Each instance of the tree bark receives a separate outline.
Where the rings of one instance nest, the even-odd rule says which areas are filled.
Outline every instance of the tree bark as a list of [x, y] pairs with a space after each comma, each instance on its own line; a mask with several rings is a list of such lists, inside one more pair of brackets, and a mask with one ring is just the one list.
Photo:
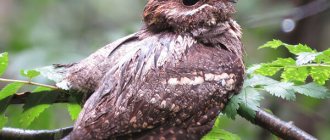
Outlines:
[[294, 125], [293, 122], [286, 122], [271, 114], [260, 109], [256, 112], [256, 115], [254, 119], [252, 116], [247, 116], [246, 114], [239, 110], [239, 115], [248, 120], [254, 124], [259, 126], [267, 130], [273, 134], [283, 139], [287, 140], [317, 140], [317, 139], [299, 128]]

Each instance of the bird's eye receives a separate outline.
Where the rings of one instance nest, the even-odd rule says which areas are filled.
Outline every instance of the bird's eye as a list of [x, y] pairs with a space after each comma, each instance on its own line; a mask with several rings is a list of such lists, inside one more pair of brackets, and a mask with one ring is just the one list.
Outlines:
[[183, 4], [187, 6], [191, 6], [196, 4], [199, 0], [183, 0]]

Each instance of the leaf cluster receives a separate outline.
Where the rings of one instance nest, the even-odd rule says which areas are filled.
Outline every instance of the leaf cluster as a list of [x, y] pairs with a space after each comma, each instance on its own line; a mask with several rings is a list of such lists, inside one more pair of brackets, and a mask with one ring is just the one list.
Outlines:
[[[40, 75], [40, 72], [36, 70], [21, 70], [20, 72], [21, 76], [27, 78], [27, 81], [18, 80], [14, 80], [1, 78], [0, 79], [0, 82], [9, 82], [6, 86], [0, 90], [0, 130], [7, 123], [9, 118], [5, 116], [6, 109], [10, 104], [10, 102], [15, 94], [17, 95], [18, 91], [25, 86], [32, 86], [35, 88], [32, 92], [27, 98], [23, 107], [23, 111], [19, 117], [19, 123], [22, 128], [26, 128], [30, 126], [34, 121], [40, 117], [40, 114], [50, 108], [54, 103], [58, 97], [58, 94], [36, 94], [42, 92], [55, 90], [57, 88], [51, 88], [53, 87], [41, 84], [33, 83], [32, 80]], [[81, 109], [81, 108], [76, 99], [72, 96], [69, 103], [67, 103], [68, 110], [71, 116], [72, 120], [76, 120]], [[0, 56], [0, 77], [5, 73], [8, 66], [9, 61], [8, 57], [8, 53], [2, 53]]]
[[[288, 49], [289, 52], [296, 56], [295, 58], [279, 58], [273, 62], [254, 65], [247, 70], [247, 75], [241, 91], [238, 95], [232, 97], [224, 111], [227, 116], [234, 119], [238, 112], [241, 111], [252, 118], [254, 118], [258, 109], [260, 109], [260, 103], [263, 98], [263, 93], [268, 93], [273, 96], [290, 101], [295, 101], [296, 97], [296, 94], [299, 94], [311, 97], [311, 98], [322, 99], [330, 98], [330, 93], [328, 89], [323, 86], [330, 77], [330, 49], [321, 52], [311, 49], [309, 46], [300, 44], [296, 45], [290, 45], [278, 40], [274, 40], [268, 42], [259, 48], [269, 48], [276, 49], [280, 47], [284, 47]], [[280, 74], [280, 80], [276, 80], [273, 78], [276, 74]]]
[[311, 77], [314, 82], [320, 85], [324, 85], [326, 81], [330, 80], [330, 48], [322, 52], [318, 52], [310, 48], [309, 46], [300, 44], [296, 45], [290, 45], [282, 42], [278, 40], [272, 40], [259, 48], [271, 48], [275, 49], [281, 47], [287, 48], [289, 52], [296, 56], [296, 59], [290, 58], [279, 58], [273, 62], [267, 63], [263, 63], [256, 66], [258, 67], [255, 71], [255, 73], [260, 74], [266, 76], [272, 76], [277, 73], [281, 72], [282, 81], [298, 83], [304, 83], [309, 76]]

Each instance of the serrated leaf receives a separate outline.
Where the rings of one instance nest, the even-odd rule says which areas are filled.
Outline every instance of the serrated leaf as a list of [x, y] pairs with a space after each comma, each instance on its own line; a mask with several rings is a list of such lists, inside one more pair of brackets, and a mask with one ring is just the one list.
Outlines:
[[241, 105], [238, 111], [239, 115], [244, 118], [251, 122], [254, 122], [256, 117], [257, 110], [255, 110], [243, 105]]
[[48, 108], [50, 107], [50, 104], [42, 104], [38, 105], [23, 112], [23, 113], [20, 117], [20, 124], [22, 128], [26, 128], [31, 125], [32, 122], [43, 112]]
[[297, 57], [296, 64], [299, 66], [313, 62], [319, 54], [320, 53], [314, 53], [306, 52], [302, 52], [304, 53], [299, 53]]
[[241, 101], [239, 97], [238, 96], [238, 95], [234, 96], [233, 96], [227, 104], [224, 110], [224, 115], [225, 113], [227, 117], [230, 118], [234, 120], [237, 114], [237, 110], [239, 109], [239, 104]]
[[209, 133], [202, 138], [202, 140], [240, 140], [240, 137], [237, 135], [230, 132], [226, 131], [222, 129], [221, 129], [220, 125], [221, 123], [219, 118], [219, 116], [216, 120], [212, 129]]
[[283, 45], [284, 43], [282, 41], [278, 40], [273, 39], [275, 40], [271, 41], [270, 41], [263, 45], [259, 47], [259, 49], [264, 48], [274, 48], [275, 49]]
[[[25, 105], [23, 107], [24, 111], [21, 115], [20, 117], [20, 121], [19, 121], [22, 128], [26, 128], [36, 119], [40, 116], [40, 114], [50, 107], [52, 103], [56, 100], [58, 95], [56, 94], [48, 94], [47, 91], [51, 91], [51, 89], [43, 87], [37, 87], [33, 92], [28, 98]], [[35, 94], [41, 92], [46, 92], [41, 94]]]
[[9, 105], [10, 105], [10, 102], [13, 96], [12, 95], [16, 94], [19, 89], [24, 85], [19, 83], [12, 83], [10, 84], [9, 84], [3, 88], [0, 92], [0, 97], [4, 99], [0, 99], [0, 115], [4, 113]]
[[311, 48], [306, 45], [299, 44], [297, 45], [285, 45], [285, 46], [289, 51], [290, 52], [293, 54], [297, 55], [301, 53], [310, 52], [315, 52], [315, 51], [311, 49]]
[[251, 78], [244, 81], [243, 88], [248, 87], [262, 86], [269, 85], [277, 83], [279, 83], [279, 82], [268, 77], [260, 75], [253, 75]]
[[246, 112], [251, 116], [254, 118], [256, 114], [256, 112], [260, 107], [260, 101], [264, 98], [261, 95], [256, 89], [248, 87], [249, 88], [244, 88], [240, 93], [238, 97], [239, 97], [241, 102], [239, 103], [240, 105], [240, 109], [244, 110], [244, 112]]
[[8, 66], [8, 54], [6, 51], [5, 53], [1, 53], [0, 56], [0, 76], [2, 76], [7, 68]]
[[10, 102], [12, 98], [12, 96], [11, 96], [9, 97], [8, 97], [2, 100], [0, 100], [0, 115], [3, 114], [4, 114], [4, 113], [9, 105], [10, 105]]
[[254, 72], [258, 69], [260, 69], [261, 65], [254, 65], [250, 67], [249, 67], [246, 72], [247, 74], [251, 74], [256, 73]]
[[328, 49], [322, 52], [319, 52], [321, 53], [317, 56], [316, 57], [315, 61], [318, 63], [323, 63], [321, 62], [326, 63], [330, 63], [330, 49]]
[[330, 68], [328, 67], [311, 67], [310, 74], [314, 81], [315, 82], [318, 84], [323, 85], [324, 85], [326, 81], [330, 78]]
[[8, 120], [8, 118], [6, 116], [2, 115], [0, 115], [0, 130], [4, 127]]
[[243, 88], [239, 94], [232, 97], [226, 107], [224, 111], [228, 118], [235, 119], [235, 117], [237, 114], [237, 110], [240, 108], [245, 108], [245, 111], [250, 113], [250, 115], [254, 117], [257, 109], [259, 109], [260, 105], [260, 102], [263, 98], [259, 92], [255, 89], [251, 87], [245, 87], [247, 88]]
[[249, 88], [244, 88], [241, 92], [239, 97], [239, 99], [240, 97], [242, 102], [240, 104], [252, 109], [255, 110], [259, 109], [260, 105], [260, 101], [264, 98], [261, 95], [256, 89], [248, 87]]
[[17, 93], [17, 91], [25, 84], [21, 83], [13, 82], [15, 83], [11, 83], [5, 86], [0, 92], [0, 100], [2, 100]]
[[272, 76], [274, 75], [283, 68], [290, 65], [295, 65], [296, 61], [291, 58], [278, 58], [278, 59], [270, 63], [266, 63], [262, 64], [261, 65], [258, 70], [257, 68], [255, 71], [255, 73], [260, 74], [266, 76]]
[[330, 93], [328, 89], [326, 87], [318, 85], [318, 84], [313, 83], [309, 83], [309, 84], [298, 86], [293, 86], [293, 90], [297, 92], [298, 93], [315, 98], [320, 99], [330, 98]]
[[279, 66], [283, 67], [293, 65], [295, 65], [296, 61], [294, 59], [290, 58], [279, 58], [268, 65], [273, 66]]
[[69, 114], [70, 114], [72, 120], [76, 120], [78, 117], [81, 110], [81, 106], [80, 105], [75, 98], [71, 96], [69, 99], [69, 103], [67, 105]]
[[295, 68], [285, 68], [281, 76], [281, 79], [282, 77], [284, 81], [289, 82], [287, 81], [291, 81], [296, 82], [294, 81], [301, 82], [305, 82], [305, 81], [309, 74], [309, 72], [307, 68], [308, 67], [299, 67]]
[[272, 76], [276, 74], [276, 73], [282, 69], [281, 67], [272, 67], [271, 65], [267, 64], [262, 64], [260, 68], [255, 71], [256, 74], [258, 74], [266, 76]]
[[32, 79], [40, 75], [40, 72], [39, 72], [35, 70], [21, 70], [20, 73], [21, 75], [30, 79]]
[[213, 128], [207, 135], [202, 138], [202, 140], [241, 140], [239, 136], [230, 132], [224, 130], [219, 128]]
[[295, 100], [296, 97], [293, 89], [292, 88], [294, 84], [292, 83], [281, 82], [281, 83], [274, 84], [268, 85], [264, 87], [264, 90], [277, 97], [281, 97], [282, 99], [291, 100], [291, 101]]
[[50, 91], [53, 89], [46, 87], [39, 86], [35, 88], [32, 92], [33, 93], [46, 91]]

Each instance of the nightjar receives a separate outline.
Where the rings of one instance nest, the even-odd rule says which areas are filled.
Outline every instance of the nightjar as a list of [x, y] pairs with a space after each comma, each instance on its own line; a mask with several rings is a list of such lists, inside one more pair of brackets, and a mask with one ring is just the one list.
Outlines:
[[88, 139], [187, 139], [191, 140], [200, 138], [211, 130], [214, 120], [224, 108], [230, 97], [239, 91], [242, 85], [244, 74], [244, 65], [242, 59], [243, 49], [241, 41], [241, 27], [230, 17], [235, 11], [234, 4], [236, 0], [148, 0], [143, 15], [144, 26], [137, 32], [107, 45], [80, 62], [68, 65], [57, 66], [58, 71], [64, 75], [63, 79], [57, 84], [59, 87], [78, 90], [85, 93], [88, 98], [73, 130], [65, 139]]

